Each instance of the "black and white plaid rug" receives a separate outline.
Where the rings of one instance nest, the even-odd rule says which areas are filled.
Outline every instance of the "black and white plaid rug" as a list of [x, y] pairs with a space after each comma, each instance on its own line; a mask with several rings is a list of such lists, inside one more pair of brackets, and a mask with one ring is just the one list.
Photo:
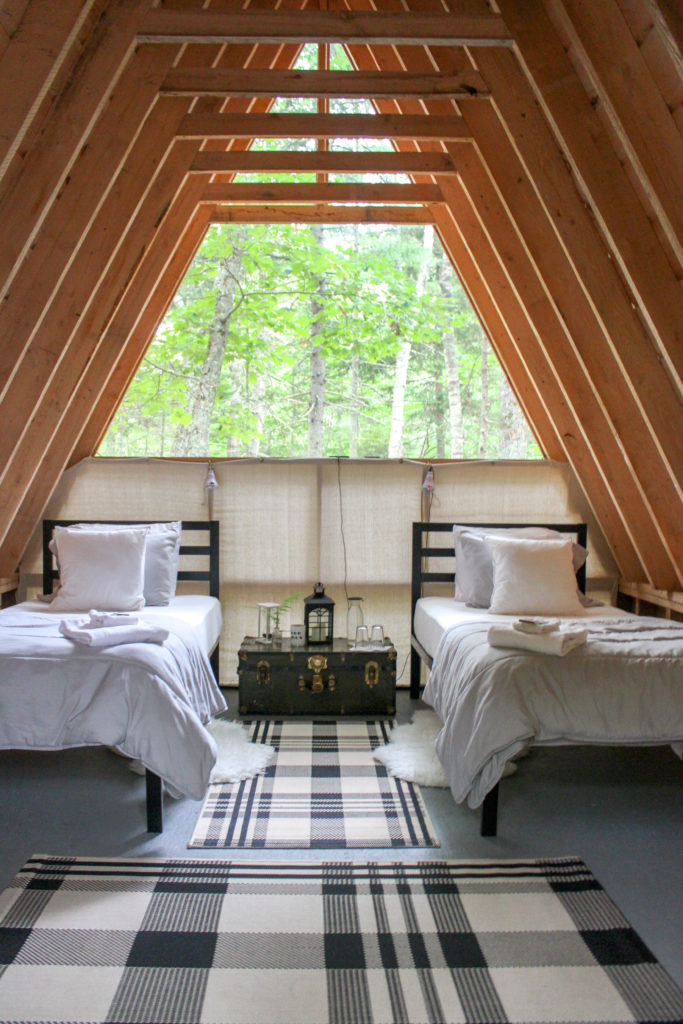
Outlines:
[[385, 767], [372, 759], [372, 750], [389, 740], [393, 721], [323, 720], [261, 720], [251, 723], [252, 742], [273, 744], [277, 753], [263, 774], [239, 783], [210, 786], [188, 847], [192, 848], [329, 848], [430, 847], [439, 845], [417, 785], [389, 776]]
[[683, 1017], [683, 996], [579, 859], [541, 861], [252, 863], [211, 860], [111, 860], [34, 856], [0, 898], [0, 1018], [6, 1022], [65, 1024], [157, 1024], [377, 1024], [429, 1022], [609, 1022], [680, 1021]]

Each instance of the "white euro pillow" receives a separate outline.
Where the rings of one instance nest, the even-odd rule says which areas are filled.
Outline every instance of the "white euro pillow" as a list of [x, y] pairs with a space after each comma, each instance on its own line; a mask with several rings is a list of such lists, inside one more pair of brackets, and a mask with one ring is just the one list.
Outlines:
[[[453, 527], [456, 565], [455, 599], [466, 602], [469, 606], [486, 608], [490, 605], [493, 589], [493, 568], [492, 555], [487, 538], [496, 536], [538, 540], [563, 539], [563, 535], [558, 531], [539, 526], [517, 527], [474, 527], [457, 524]], [[575, 574], [586, 561], [587, 549], [572, 541], [572, 551]]]
[[105, 610], [132, 611], [142, 608], [145, 602], [143, 593], [146, 529], [137, 529], [94, 532], [62, 528], [55, 532], [55, 542], [60, 571], [60, 588], [49, 606], [51, 611], [87, 611], [93, 608]]
[[582, 617], [586, 613], [579, 600], [573, 561], [572, 542], [570, 538], [558, 540], [539, 540], [493, 536], [488, 535], [487, 542], [492, 554], [493, 568], [493, 589], [489, 611], [500, 614]]
[[[174, 521], [145, 524], [111, 524], [90, 522], [74, 524], [68, 527], [55, 527], [54, 536], [64, 529], [98, 533], [137, 529], [144, 529], [146, 533], [144, 581], [143, 591], [146, 605], [167, 606], [175, 594], [177, 578], [182, 527], [182, 521]], [[51, 549], [56, 553], [51, 541]]]

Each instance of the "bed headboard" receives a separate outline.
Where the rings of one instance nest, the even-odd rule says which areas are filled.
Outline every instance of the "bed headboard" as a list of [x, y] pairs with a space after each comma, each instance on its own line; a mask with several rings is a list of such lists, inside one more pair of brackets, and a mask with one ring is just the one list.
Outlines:
[[[424, 584], [431, 582], [455, 582], [456, 569], [438, 572], [430, 571], [424, 568], [424, 560], [430, 557], [455, 559], [455, 554], [452, 530], [455, 523], [435, 522], [414, 522], [412, 541], [411, 604], [411, 624], [414, 617], [416, 603], [421, 596]], [[577, 543], [585, 547], [587, 543], [587, 524], [583, 523], [542, 524], [516, 523], [466, 523], [458, 521], [458, 525], [495, 529], [531, 526], [540, 526], [560, 532], [573, 534]], [[450, 534], [448, 546], [429, 546], [429, 534]], [[585, 563], [576, 573], [579, 589], [585, 594], [586, 576]]]
[[[207, 569], [179, 569], [177, 579], [183, 581], [207, 581], [210, 596], [219, 598], [219, 523], [215, 521], [183, 521], [180, 551], [181, 561], [183, 556], [199, 556], [206, 559]], [[43, 523], [43, 593], [52, 593], [54, 579], [58, 578], [58, 572], [55, 565], [53, 555], [48, 546], [55, 526], [67, 526], [89, 521], [81, 519], [61, 520], [45, 519]], [[208, 544], [186, 544], [186, 534], [198, 532], [208, 533]], [[152, 521], [124, 521], [111, 519], [105, 521], [117, 525], [147, 525]], [[105, 522], [101, 519], [95, 522]]]

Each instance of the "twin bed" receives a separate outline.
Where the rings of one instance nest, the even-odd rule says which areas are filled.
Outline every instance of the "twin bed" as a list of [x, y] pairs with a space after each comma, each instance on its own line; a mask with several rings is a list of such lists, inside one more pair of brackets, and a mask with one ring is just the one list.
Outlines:
[[[422, 698], [436, 710], [444, 724], [435, 746], [446, 771], [455, 801], [482, 808], [482, 835], [496, 835], [498, 784], [508, 762], [530, 744], [555, 745], [590, 744], [669, 745], [683, 757], [683, 624], [663, 619], [638, 617], [609, 606], [581, 607], [575, 616], [560, 616], [561, 628], [586, 631], [586, 642], [562, 656], [489, 644], [490, 627], [510, 626], [521, 614], [541, 614], [538, 606], [524, 610], [525, 593], [518, 594], [518, 608], [514, 614], [499, 614], [451, 597], [423, 596], [423, 588], [430, 583], [454, 583], [458, 567], [451, 568], [455, 555], [452, 523], [414, 523], [413, 531], [411, 697], [419, 697], [421, 662], [431, 669]], [[573, 535], [575, 543], [585, 550], [586, 525], [552, 524], [545, 529]], [[449, 560], [448, 570], [432, 571], [434, 558]], [[578, 589], [585, 590], [585, 566], [576, 571]], [[429, 534], [439, 535], [441, 546], [429, 545]], [[477, 523], [475, 530], [494, 529]]]
[[[90, 608], [88, 586], [101, 564], [116, 556], [111, 549], [118, 536], [106, 532], [108, 551], [100, 550], [93, 565], [82, 565], [86, 607], [72, 608], [80, 600], [27, 601], [0, 611], [0, 749], [58, 750], [76, 746], [105, 745], [142, 762], [146, 769], [147, 822], [149, 831], [162, 832], [162, 803], [164, 783], [171, 794], [203, 799], [216, 755], [215, 743], [205, 724], [227, 707], [217, 684], [218, 644], [223, 619], [218, 597], [219, 575], [218, 523], [194, 521], [180, 524], [107, 523], [112, 529], [177, 527], [170, 561], [156, 566], [168, 591], [161, 604], [146, 604], [138, 610], [140, 619], [169, 633], [163, 643], [136, 642], [104, 647], [82, 645], [64, 637], [59, 625], [79, 621]], [[43, 579], [45, 594], [51, 593], [58, 574], [50, 544], [54, 530], [73, 527], [75, 522], [48, 520], [44, 522]], [[176, 579], [204, 585], [209, 594], [174, 594]], [[188, 558], [203, 568], [182, 568]], [[145, 589], [153, 585], [145, 575]]]
[[[489, 644], [491, 625], [511, 624], [519, 614], [539, 614], [547, 609], [523, 606], [527, 596], [511, 576], [506, 600], [521, 601], [513, 614], [495, 610], [501, 592], [497, 581], [491, 594], [490, 564], [466, 561], [465, 534], [460, 534], [460, 572], [477, 570], [466, 582], [471, 592], [449, 597], [425, 596], [426, 584], [455, 582], [453, 523], [414, 523], [413, 530], [411, 697], [419, 697], [421, 662], [431, 669], [423, 699], [434, 707], [444, 723], [436, 744], [456, 801], [482, 808], [482, 835], [496, 834], [498, 783], [509, 760], [530, 744], [669, 744], [683, 757], [683, 623], [636, 617], [607, 606], [584, 607], [575, 595], [568, 600], [576, 615], [560, 615], [562, 629], [585, 629], [587, 641], [562, 657]], [[218, 592], [218, 523], [183, 522], [178, 557], [204, 560], [208, 568], [173, 568], [171, 595], [177, 580], [206, 584], [210, 594], [178, 595], [140, 609], [140, 618], [169, 632], [163, 643], [129, 643], [103, 648], [84, 646], [64, 637], [59, 624], [82, 617], [92, 604], [73, 609], [61, 598], [50, 605], [32, 600], [0, 611], [0, 749], [54, 750], [87, 745], [106, 745], [145, 764], [148, 830], [161, 832], [163, 784], [172, 794], [203, 798], [216, 757], [215, 743], [205, 725], [227, 707], [217, 684], [218, 644], [222, 621]], [[490, 541], [489, 532], [522, 530], [521, 526], [458, 525], [469, 534], [477, 559], [492, 552], [482, 547], [482, 536], [498, 552], [511, 548], [505, 541]], [[75, 526], [71, 521], [44, 522], [44, 592], [51, 593], [58, 574], [51, 548], [52, 532]], [[550, 524], [554, 537], [572, 535], [574, 552], [585, 552], [586, 525]], [[575, 591], [585, 591], [585, 564], [576, 556], [569, 573]], [[445, 571], [432, 571], [434, 558], [450, 562]], [[552, 581], [551, 556], [540, 573]], [[208, 543], [187, 543], [198, 534], [208, 534]], [[108, 524], [128, 532], [136, 523]], [[429, 545], [432, 533], [442, 541], [441, 546]], [[150, 530], [170, 524], [137, 524]]]

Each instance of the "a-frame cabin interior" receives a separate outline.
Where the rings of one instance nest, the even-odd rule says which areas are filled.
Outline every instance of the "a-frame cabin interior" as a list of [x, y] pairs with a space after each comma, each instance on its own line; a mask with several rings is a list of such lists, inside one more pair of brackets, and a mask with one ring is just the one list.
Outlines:
[[[676, 0], [0, 0], [0, 288], [0, 575], [4, 603], [12, 600], [19, 568], [36, 571], [38, 530], [44, 514], [103, 518], [108, 510], [102, 484], [110, 471], [121, 490], [112, 500], [112, 518], [127, 519], [125, 504], [139, 484], [123, 486], [117, 468], [97, 468], [96, 452], [208, 228], [213, 223], [432, 223], [479, 318], [544, 455], [573, 499], [562, 509], [590, 521], [614, 600], [670, 618], [683, 618], [683, 10]], [[636, 845], [640, 859], [661, 858], [660, 881], [675, 888], [675, 770], [661, 751], [621, 765], [624, 772], [646, 770], [645, 796], [624, 799], [646, 821]], [[630, 909], [673, 971], [681, 971], [675, 915], [663, 893], [646, 888]], [[100, 504], [72, 508], [68, 495], [89, 493], [76, 475], [82, 465], [96, 477]], [[330, 143], [336, 139], [389, 138], [387, 152], [343, 152]], [[368, 98], [375, 114], [335, 114], [328, 107], [335, 97]], [[254, 139], [313, 139], [306, 152], [257, 150]], [[605, 814], [605, 873], [617, 865], [620, 829]], [[316, 113], [271, 113], [277, 97], [315, 98]], [[203, 465], [177, 468], [180, 492], [188, 483], [205, 500]], [[353, 71], [330, 72], [326, 55], [330, 44], [343, 45]], [[293, 67], [304, 44], [318, 45], [319, 69], [302, 71]], [[615, 887], [623, 903], [639, 868], [615, 869]], [[131, 514], [151, 519], [155, 468], [147, 466], [151, 492]], [[336, 494], [337, 471], [318, 467], [317, 488]], [[667, 802], [670, 821], [657, 836], [658, 823], [648, 811]], [[488, 467], [513, 489], [520, 467]], [[419, 518], [421, 473], [409, 469], [417, 505], [406, 519]], [[507, 518], [533, 517], [522, 491]], [[17, 839], [2, 877], [8, 878], [25, 851]], [[226, 515], [224, 542], [240, 549], [235, 522]], [[470, 838], [463, 847], [469, 856], [486, 856], [482, 840]], [[232, 500], [253, 484], [238, 467]], [[106, 851], [108, 824], [84, 853]], [[150, 848], [138, 837], [114, 848], [140, 853]], [[173, 826], [151, 849], [173, 852]], [[174, 468], [160, 466], [161, 489], [168, 495]], [[309, 182], [278, 183], [274, 177], [308, 172]], [[86, 825], [77, 826], [70, 845], [88, 844]], [[501, 499], [476, 478], [485, 501]], [[270, 179], [262, 183], [237, 180], [246, 173]], [[224, 501], [230, 485], [216, 466]], [[189, 515], [166, 505], [165, 518]], [[317, 522], [316, 543], [322, 549], [326, 536]], [[408, 176], [399, 183], [377, 180], [393, 174]], [[499, 517], [479, 502], [478, 516]], [[460, 511], [441, 506], [446, 520]], [[535, 851], [510, 844], [522, 856]], [[546, 836], [539, 848], [556, 849]]]
[[[610, 547], [626, 589], [647, 585], [663, 593], [683, 590], [683, 433], [681, 429], [683, 172], [683, 15], [674, 1], [606, 0], [595, 6], [576, 2], [358, 3], [318, 3], [62, 2], [7, 0], [1, 14], [3, 116], [0, 208], [2, 220], [2, 477], [0, 484], [0, 576], [12, 575], [64, 469], [93, 454], [210, 222], [282, 219], [433, 221], [547, 458], [569, 464]], [[303, 43], [343, 43], [356, 70], [347, 74], [289, 71]], [[390, 138], [396, 152], [378, 155], [329, 153], [325, 140], [340, 136]], [[315, 184], [234, 184], [239, 171], [279, 171], [315, 171]], [[259, 136], [320, 139], [316, 153], [262, 153], [249, 149]], [[412, 184], [341, 184], [327, 180], [335, 172], [406, 172]], [[327, 114], [327, 100], [340, 94], [371, 98], [376, 116]], [[316, 96], [319, 113], [307, 115], [268, 114], [275, 96]]]

